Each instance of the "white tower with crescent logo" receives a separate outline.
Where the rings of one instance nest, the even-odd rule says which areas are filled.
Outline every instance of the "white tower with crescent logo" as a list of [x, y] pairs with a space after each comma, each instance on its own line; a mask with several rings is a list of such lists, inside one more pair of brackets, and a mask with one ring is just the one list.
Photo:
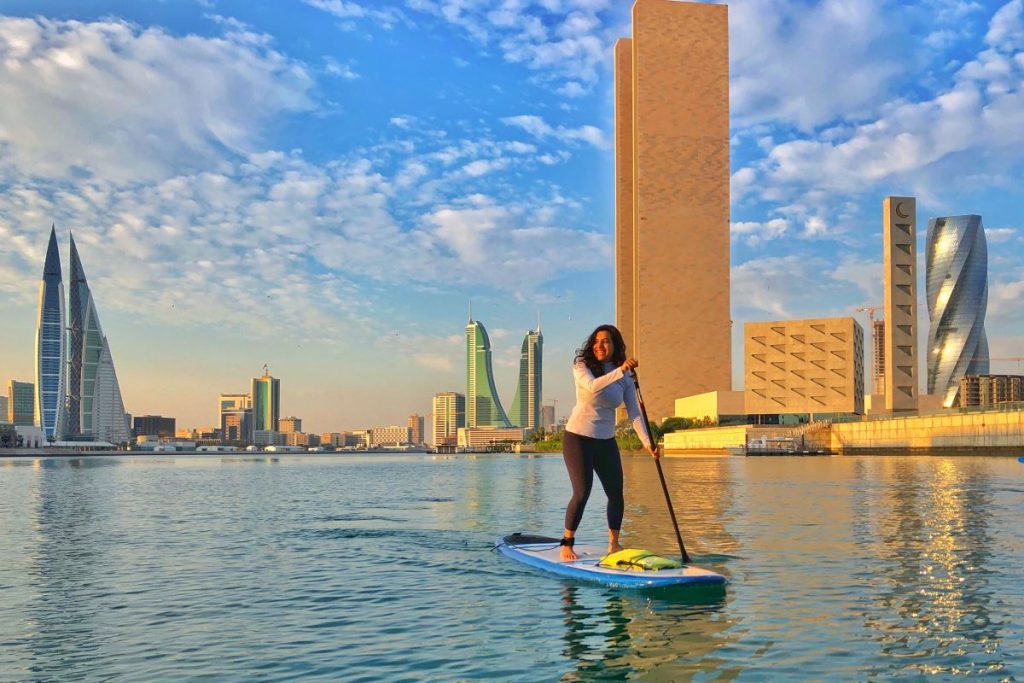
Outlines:
[[913, 197], [888, 196], [883, 203], [885, 352], [885, 405], [888, 412], [909, 412], [917, 410], [919, 393], [917, 328], [918, 308], [917, 298], [916, 201]]

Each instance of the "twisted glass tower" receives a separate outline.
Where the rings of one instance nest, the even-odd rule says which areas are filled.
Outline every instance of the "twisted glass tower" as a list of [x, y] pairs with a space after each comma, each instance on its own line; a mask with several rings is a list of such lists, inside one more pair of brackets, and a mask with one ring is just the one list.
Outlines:
[[91, 439], [118, 444], [130, 440], [129, 426], [107, 338], [103, 333], [96, 309], [73, 236], [70, 241], [70, 275], [68, 312], [69, 324], [67, 342], [68, 368], [65, 437], [71, 439]]
[[43, 431], [46, 438], [51, 441], [61, 439], [63, 435], [66, 381], [65, 354], [65, 306], [60, 259], [55, 229], [52, 225], [45, 261], [43, 277], [39, 290], [35, 354], [35, 398], [34, 402], [35, 422]]
[[928, 393], [941, 395], [943, 407], [958, 406], [960, 381], [963, 376], [985, 374], [989, 372], [989, 352], [984, 326], [987, 303], [987, 248], [981, 217], [977, 215], [964, 215], [929, 219], [926, 246], [926, 286], [930, 326], [927, 355]]
[[466, 406], [466, 426], [471, 428], [484, 426], [507, 427], [512, 426], [502, 405], [495, 387], [492, 368], [490, 342], [485, 328], [481, 323], [471, 318], [465, 328], [467, 347], [467, 383]]
[[540, 412], [541, 406], [543, 338], [538, 324], [537, 330], [530, 330], [524, 338], [521, 349], [520, 366], [515, 396], [508, 416], [513, 425], [528, 429], [535, 429], [541, 425]]

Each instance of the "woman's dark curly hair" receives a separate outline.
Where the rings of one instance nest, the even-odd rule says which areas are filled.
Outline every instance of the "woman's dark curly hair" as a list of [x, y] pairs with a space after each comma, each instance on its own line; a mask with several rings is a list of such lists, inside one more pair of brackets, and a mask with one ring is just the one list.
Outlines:
[[620, 366], [626, 361], [626, 345], [620, 332], [615, 326], [608, 324], [599, 326], [592, 332], [584, 343], [575, 353], [574, 363], [582, 361], [595, 377], [603, 375], [605, 371], [601, 363], [596, 359], [593, 349], [598, 333], [603, 331], [609, 333], [614, 349], [609, 360], [616, 366]]

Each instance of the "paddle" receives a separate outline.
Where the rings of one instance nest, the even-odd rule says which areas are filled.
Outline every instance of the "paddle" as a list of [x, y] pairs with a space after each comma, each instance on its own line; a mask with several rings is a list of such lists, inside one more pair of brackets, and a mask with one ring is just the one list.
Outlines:
[[[660, 458], [655, 458], [658, 474], [666, 501], [681, 553], [681, 559], [684, 564], [689, 564], [691, 560], [686, 550], [681, 536], [666, 482], [660, 462]], [[642, 396], [636, 371], [634, 368], [631, 372], [644, 425], [649, 441], [656, 450], [657, 446], [651, 433], [647, 414], [644, 402]]]

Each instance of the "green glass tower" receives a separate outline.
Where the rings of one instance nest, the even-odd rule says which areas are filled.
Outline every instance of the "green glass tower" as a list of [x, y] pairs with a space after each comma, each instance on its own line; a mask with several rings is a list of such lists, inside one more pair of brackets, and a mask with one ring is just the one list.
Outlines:
[[280, 380], [269, 375], [265, 365], [263, 377], [252, 379], [251, 393], [252, 407], [252, 430], [257, 431], [278, 431], [280, 412]]
[[541, 410], [543, 337], [538, 323], [537, 329], [529, 331], [524, 338], [521, 349], [520, 366], [516, 391], [509, 416], [512, 424], [531, 431], [541, 426], [540, 411]]
[[511, 427], [512, 425], [500, 402], [495, 386], [492, 369], [490, 342], [485, 327], [471, 317], [465, 329], [467, 346], [466, 426], [470, 428], [490, 426], [499, 427]]

